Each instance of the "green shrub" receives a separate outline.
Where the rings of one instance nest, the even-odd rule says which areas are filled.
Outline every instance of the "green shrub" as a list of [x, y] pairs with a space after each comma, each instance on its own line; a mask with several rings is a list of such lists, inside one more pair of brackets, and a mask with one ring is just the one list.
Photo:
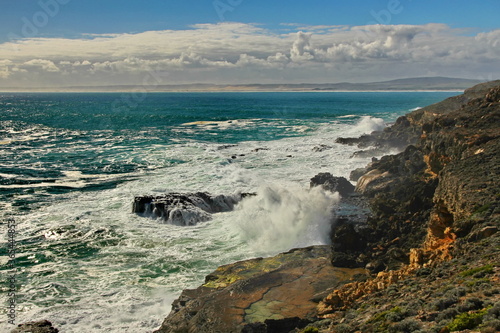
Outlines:
[[315, 327], [309, 327], [305, 328], [302, 332], [303, 333], [319, 333], [319, 329]]
[[490, 274], [494, 272], [493, 268], [494, 267], [490, 264], [484, 266], [471, 269], [468, 270], [460, 273], [461, 276], [464, 277], [472, 276], [478, 273]]
[[491, 207], [491, 203], [487, 203], [489, 204], [486, 204], [482, 206], [475, 210], [473, 214], [481, 214], [487, 212]]
[[389, 327], [389, 332], [394, 333], [409, 333], [414, 332], [420, 330], [421, 326], [420, 322], [412, 318], [409, 318], [404, 320]]
[[484, 309], [478, 312], [472, 312], [459, 314], [451, 323], [446, 326], [451, 331], [459, 331], [467, 329], [472, 329], [476, 327], [482, 323], [482, 320], [485, 314], [487, 313], [488, 309]]

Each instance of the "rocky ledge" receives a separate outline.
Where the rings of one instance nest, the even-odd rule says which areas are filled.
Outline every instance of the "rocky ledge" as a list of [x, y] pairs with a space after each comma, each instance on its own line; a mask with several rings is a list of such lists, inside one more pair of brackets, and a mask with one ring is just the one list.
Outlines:
[[145, 196], [135, 197], [132, 210], [135, 213], [145, 217], [156, 218], [166, 223], [178, 225], [194, 225], [200, 222], [205, 222], [211, 220], [214, 213], [227, 212], [233, 210], [235, 205], [245, 197], [253, 195], [248, 193], [236, 194], [231, 196], [219, 195], [215, 196], [205, 192], [198, 192], [196, 193], [170, 193], [160, 196]]
[[[195, 290], [186, 290], [174, 304], [173, 309], [158, 332], [442, 332], [474, 330], [484, 332], [500, 331], [500, 191], [500, 80], [469, 88], [464, 94], [411, 113], [401, 118], [391, 128], [360, 138], [339, 138], [338, 142], [377, 149], [398, 148], [402, 152], [375, 160], [363, 170], [357, 170], [357, 195], [347, 194], [345, 198], [370, 205], [371, 214], [362, 221], [348, 217], [339, 219], [331, 235], [333, 247], [315, 247], [295, 250], [267, 259], [255, 259], [221, 267], [208, 276], [204, 285]], [[311, 183], [335, 190], [342, 187], [341, 183], [327, 175], [318, 175]]]
[[296, 249], [271, 258], [259, 258], [240, 262], [220, 267], [207, 277], [204, 285], [194, 290], [185, 290], [173, 305], [173, 310], [156, 333], [189, 332], [288, 332], [296, 328], [303, 328], [309, 324], [318, 320], [317, 304], [335, 288], [353, 279], [364, 279], [366, 275], [365, 269], [356, 269], [336, 268], [331, 265], [331, 252], [329, 246], [316, 246], [302, 249]]

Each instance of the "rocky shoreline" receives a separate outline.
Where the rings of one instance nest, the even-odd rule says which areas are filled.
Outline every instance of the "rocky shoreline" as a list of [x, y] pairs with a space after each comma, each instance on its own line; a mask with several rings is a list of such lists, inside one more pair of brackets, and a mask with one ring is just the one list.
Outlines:
[[[330, 237], [333, 245], [295, 249], [271, 258], [257, 258], [220, 267], [206, 278], [205, 284], [196, 289], [183, 291], [157, 333], [212, 332], [271, 332], [275, 333], [302, 332], [445, 332], [457, 331], [490, 333], [500, 330], [500, 148], [500, 80], [471, 87], [463, 94], [413, 112], [398, 119], [393, 126], [360, 138], [338, 138], [337, 143], [356, 145], [362, 150], [359, 154], [371, 154], [398, 148], [400, 153], [373, 160], [366, 168], [353, 171], [350, 179], [358, 182], [354, 192], [347, 181], [325, 174], [318, 175], [311, 180], [311, 186], [321, 186], [330, 191], [341, 191], [344, 199], [360, 212], [336, 217]], [[215, 197], [202, 193], [187, 195], [176, 194], [172, 197], [143, 197], [135, 199], [134, 212], [174, 220], [180, 215], [185, 224], [209, 219], [209, 214], [230, 209], [242, 198]], [[181, 201], [189, 215], [173, 214]], [[58, 332], [44, 322], [44, 329], [36, 332]], [[21, 325], [15, 332], [29, 332]]]
[[[494, 332], [500, 329], [499, 246], [500, 211], [498, 205], [500, 198], [498, 182], [500, 178], [500, 80], [473, 87], [461, 95], [413, 112], [398, 119], [392, 127], [360, 138], [339, 138], [336, 142], [357, 145], [362, 149], [370, 148], [375, 152], [389, 148], [403, 149], [401, 153], [374, 160], [366, 169], [357, 171], [359, 177], [356, 192], [370, 205], [371, 215], [363, 222], [345, 217], [337, 221], [331, 236], [333, 246], [327, 250], [323, 247], [293, 250], [272, 258], [251, 260], [221, 267], [207, 277], [206, 283], [195, 290], [186, 290], [174, 304], [172, 311], [157, 332], [355, 332], [443, 332], [479, 329], [485, 332]], [[323, 179], [326, 188], [337, 191], [337, 185]], [[314, 184], [326, 175], [317, 175]], [[297, 281], [307, 281], [308, 288]]]

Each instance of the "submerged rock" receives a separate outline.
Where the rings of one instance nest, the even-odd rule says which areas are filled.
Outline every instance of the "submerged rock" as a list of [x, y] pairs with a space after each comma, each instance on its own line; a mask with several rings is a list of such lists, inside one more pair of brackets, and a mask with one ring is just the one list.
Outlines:
[[145, 196], [135, 197], [133, 205], [133, 212], [146, 217], [159, 218], [168, 223], [179, 225], [194, 225], [200, 222], [210, 221], [213, 213], [227, 212], [233, 210], [235, 205], [243, 198], [252, 194], [245, 193], [229, 196], [221, 195], [213, 196], [204, 192], [182, 194], [180, 193], [171, 193], [161, 196]]

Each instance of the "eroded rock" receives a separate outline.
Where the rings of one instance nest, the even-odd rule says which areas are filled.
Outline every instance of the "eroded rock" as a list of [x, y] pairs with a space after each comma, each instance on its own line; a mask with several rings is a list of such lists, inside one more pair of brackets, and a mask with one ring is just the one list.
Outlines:
[[235, 205], [243, 198], [252, 194], [245, 193], [230, 196], [220, 195], [214, 196], [204, 192], [182, 194], [180, 193], [171, 193], [160, 196], [147, 196], [135, 197], [132, 211], [146, 217], [158, 218], [167, 223], [179, 225], [194, 225], [200, 222], [210, 221], [213, 213], [227, 212], [233, 210]]
[[156, 333], [171, 332], [239, 332], [243, 329], [247, 332], [288, 332], [296, 328], [301, 328], [317, 318], [316, 303], [327, 295], [330, 289], [346, 283], [358, 274], [365, 274], [365, 269], [345, 269], [331, 267], [330, 246], [316, 246], [303, 249], [297, 249], [269, 258], [257, 258], [220, 267], [207, 277], [204, 285], [194, 290], [185, 290], [178, 301], [174, 302], [173, 310]]
[[348, 180], [343, 177], [336, 177], [329, 173], [320, 173], [312, 178], [310, 182], [310, 187], [321, 186], [326, 190], [333, 192], [338, 192], [342, 196], [347, 196], [353, 193], [355, 187]]

